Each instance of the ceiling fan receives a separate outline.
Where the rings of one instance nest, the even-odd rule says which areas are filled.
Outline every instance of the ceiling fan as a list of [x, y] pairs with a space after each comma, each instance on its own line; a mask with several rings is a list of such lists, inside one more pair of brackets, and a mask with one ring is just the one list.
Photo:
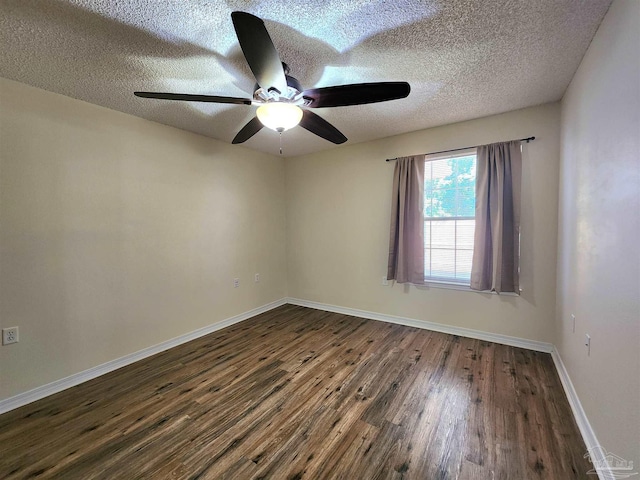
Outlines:
[[288, 66], [281, 61], [262, 19], [249, 13], [236, 11], [231, 14], [233, 24], [240, 46], [250, 68], [257, 81], [252, 99], [223, 96], [134, 91], [137, 97], [172, 100], [251, 105], [259, 105], [256, 114], [238, 133], [233, 140], [233, 144], [245, 142], [265, 126], [280, 133], [299, 124], [307, 130], [335, 144], [343, 144], [347, 139], [339, 130], [322, 118], [307, 108], [315, 108], [357, 105], [387, 101], [407, 97], [410, 92], [410, 85], [406, 82], [384, 82], [343, 85], [303, 90], [298, 80], [290, 75]]

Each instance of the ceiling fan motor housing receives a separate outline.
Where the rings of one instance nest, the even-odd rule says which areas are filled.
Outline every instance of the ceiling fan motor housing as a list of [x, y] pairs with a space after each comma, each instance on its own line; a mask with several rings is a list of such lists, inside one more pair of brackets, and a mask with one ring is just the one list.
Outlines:
[[297, 79], [289, 75], [285, 75], [287, 86], [287, 92], [280, 92], [272, 86], [268, 91], [262, 88], [256, 83], [254, 87], [254, 93], [253, 98], [258, 101], [264, 102], [275, 101], [291, 101], [303, 91], [301, 84]]

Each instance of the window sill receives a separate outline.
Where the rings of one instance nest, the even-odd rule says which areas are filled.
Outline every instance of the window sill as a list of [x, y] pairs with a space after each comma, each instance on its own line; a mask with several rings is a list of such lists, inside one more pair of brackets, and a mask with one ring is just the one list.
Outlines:
[[[485, 291], [472, 290], [469, 285], [452, 282], [430, 280], [426, 280], [424, 284], [412, 284], [418, 288], [433, 288], [446, 289], [470, 292], [474, 293], [495, 295], [512, 296], [519, 297], [520, 295], [513, 292], [505, 292], [498, 294], [497, 292], [485, 290]], [[522, 288], [520, 288], [520, 292], [523, 292]]]

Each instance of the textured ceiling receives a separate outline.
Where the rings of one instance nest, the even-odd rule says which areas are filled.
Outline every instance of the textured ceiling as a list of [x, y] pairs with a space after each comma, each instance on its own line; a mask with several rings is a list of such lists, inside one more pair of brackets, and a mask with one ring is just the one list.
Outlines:
[[[1, 0], [0, 5], [0, 76], [228, 142], [254, 114], [255, 106], [175, 102], [133, 97], [135, 90], [250, 97], [255, 82], [239, 48], [229, 13], [237, 9], [262, 17], [280, 55], [305, 88], [374, 81], [409, 81], [412, 93], [405, 99], [361, 106], [314, 109], [346, 135], [350, 144], [560, 100], [612, 0], [397, 0], [245, 1], [189, 0]], [[289, 157], [336, 147], [299, 127], [283, 133], [284, 154]], [[278, 134], [265, 128], [243, 145], [273, 154], [278, 153]]]

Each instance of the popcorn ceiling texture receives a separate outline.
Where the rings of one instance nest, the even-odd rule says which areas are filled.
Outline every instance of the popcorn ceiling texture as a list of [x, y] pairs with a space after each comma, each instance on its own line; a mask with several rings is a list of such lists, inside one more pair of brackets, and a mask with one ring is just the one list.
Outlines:
[[[0, 4], [0, 76], [161, 123], [229, 142], [255, 112], [256, 107], [161, 101], [133, 97], [135, 90], [251, 97], [254, 82], [237, 42], [229, 13], [238, 9], [262, 17], [283, 61], [290, 65], [292, 74], [305, 88], [374, 81], [409, 81], [412, 91], [408, 98], [380, 104], [314, 110], [350, 138], [346, 145], [560, 100], [612, 0], [398, 0], [253, 1], [181, 0], [3, 0]], [[283, 134], [285, 155], [293, 156], [336, 147], [298, 127]], [[278, 134], [265, 128], [243, 146], [277, 155]]]

